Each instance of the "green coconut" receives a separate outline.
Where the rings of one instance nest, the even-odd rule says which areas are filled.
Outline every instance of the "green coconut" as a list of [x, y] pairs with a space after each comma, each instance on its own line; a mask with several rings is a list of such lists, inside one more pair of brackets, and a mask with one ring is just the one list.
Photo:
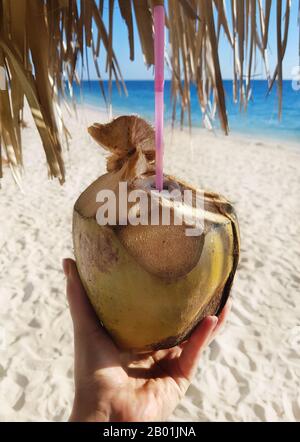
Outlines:
[[[177, 206], [184, 213], [192, 210], [194, 197], [190, 206], [183, 204], [171, 207], [170, 225], [164, 225], [160, 215], [158, 225], [130, 224], [121, 218], [119, 206], [124, 203], [119, 187], [120, 182], [127, 183], [128, 191], [142, 189], [150, 200], [155, 181], [154, 168], [155, 148], [153, 127], [137, 116], [122, 116], [107, 124], [95, 124], [89, 128], [89, 133], [103, 147], [111, 153], [107, 163], [107, 172], [91, 184], [80, 196], [74, 205], [73, 224], [74, 251], [78, 269], [83, 285], [99, 319], [119, 347], [136, 351], [148, 351], [172, 347], [186, 339], [196, 325], [206, 316], [220, 313], [229, 295], [239, 258], [239, 232], [236, 214], [232, 206], [223, 196], [207, 191], [201, 191], [203, 203], [200, 212], [202, 229], [198, 235], [187, 236], [187, 228], [192, 227], [186, 222], [176, 226], [174, 214]], [[99, 225], [97, 214], [103, 203], [96, 202], [100, 190], [111, 190], [116, 196], [117, 212], [115, 225]], [[164, 189], [176, 189], [183, 195], [185, 190], [190, 190], [195, 195], [198, 189], [167, 174], [164, 179]], [[137, 214], [140, 208], [138, 203], [130, 202], [127, 209], [127, 217], [132, 209]], [[160, 211], [166, 202], [163, 198], [159, 203]], [[151, 220], [151, 203], [147, 217]]]

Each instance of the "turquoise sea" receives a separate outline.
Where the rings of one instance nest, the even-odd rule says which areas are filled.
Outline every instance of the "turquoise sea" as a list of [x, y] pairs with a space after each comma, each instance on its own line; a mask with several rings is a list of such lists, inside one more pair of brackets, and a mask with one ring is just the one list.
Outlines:
[[[293, 89], [291, 80], [283, 81], [283, 109], [281, 122], [278, 118], [278, 103], [276, 86], [267, 97], [267, 82], [262, 80], [252, 81], [252, 98], [248, 105], [248, 111], [240, 111], [240, 105], [233, 102], [233, 89], [231, 80], [225, 80], [226, 102], [231, 133], [240, 133], [283, 140], [300, 142], [300, 90]], [[113, 82], [112, 101], [114, 113], [136, 113], [152, 121], [154, 117], [154, 81], [142, 81], [126, 81], [128, 96], [123, 93], [119, 94], [116, 84]], [[83, 81], [81, 92], [75, 86], [75, 95], [79, 101], [83, 99], [85, 103], [101, 108], [105, 107], [105, 103], [102, 97], [98, 81]], [[203, 127], [202, 120], [195, 87], [191, 89], [192, 122], [194, 126]], [[165, 81], [165, 124], [171, 123], [172, 110], [170, 92], [170, 81]], [[214, 127], [219, 128], [218, 117], [215, 118]], [[107, 92], [108, 83], [104, 81], [104, 86]], [[178, 111], [178, 121], [180, 114]]]

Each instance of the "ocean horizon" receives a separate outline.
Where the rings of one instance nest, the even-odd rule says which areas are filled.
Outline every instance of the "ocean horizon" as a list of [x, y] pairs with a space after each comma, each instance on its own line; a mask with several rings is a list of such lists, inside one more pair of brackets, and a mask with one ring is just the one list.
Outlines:
[[[224, 80], [227, 110], [230, 132], [239, 134], [252, 135], [295, 142], [300, 142], [300, 90], [293, 89], [292, 80], [283, 80], [283, 88], [282, 119], [278, 120], [278, 98], [275, 84], [270, 94], [267, 96], [267, 80], [252, 80], [252, 96], [248, 104], [247, 110], [240, 110], [240, 104], [233, 101], [233, 80]], [[112, 85], [112, 103], [114, 113], [123, 114], [137, 114], [153, 122], [154, 118], [154, 82], [150, 80], [125, 80], [128, 96], [123, 92], [119, 93], [115, 80]], [[104, 109], [106, 105], [97, 80], [83, 80], [80, 88], [76, 84], [73, 90], [78, 103], [83, 102], [94, 107]], [[191, 86], [191, 110], [192, 126], [197, 127], [203, 127], [202, 115], [199, 105], [196, 88]], [[165, 125], [170, 124], [172, 120], [171, 87], [171, 80], [165, 80]], [[221, 129], [217, 114], [212, 123], [215, 130]], [[177, 105], [177, 112], [176, 125], [180, 125], [180, 107]], [[104, 88], [108, 98], [108, 81], [104, 81]], [[188, 118], [185, 114], [184, 126], [188, 126]]]

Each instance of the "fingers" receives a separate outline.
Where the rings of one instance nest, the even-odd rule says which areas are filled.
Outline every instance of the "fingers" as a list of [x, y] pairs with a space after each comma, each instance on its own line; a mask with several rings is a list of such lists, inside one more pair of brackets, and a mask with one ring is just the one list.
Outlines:
[[185, 345], [183, 349], [178, 362], [182, 373], [184, 377], [190, 380], [193, 376], [196, 369], [201, 354], [203, 350], [209, 342], [210, 339], [218, 322], [218, 318], [215, 316], [209, 316], [204, 318], [201, 322], [196, 328]]
[[84, 288], [80, 279], [75, 261], [71, 259], [65, 259], [63, 262], [63, 269], [67, 279], [67, 295], [69, 306], [74, 328], [75, 356], [75, 375], [80, 377], [80, 373], [90, 373], [105, 367], [120, 367], [119, 351], [106, 331], [100, 322], [90, 303]]
[[75, 332], [82, 334], [88, 334], [100, 328], [100, 323], [89, 301], [80, 279], [75, 261], [71, 259], [63, 259], [63, 268], [67, 281], [67, 297]]

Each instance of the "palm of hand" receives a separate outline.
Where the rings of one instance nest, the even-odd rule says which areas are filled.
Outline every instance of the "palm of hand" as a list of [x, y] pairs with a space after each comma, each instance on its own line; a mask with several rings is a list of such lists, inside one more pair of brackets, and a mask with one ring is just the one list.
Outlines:
[[135, 355], [121, 352], [101, 326], [87, 298], [77, 272], [76, 265], [73, 261], [68, 260], [68, 270], [64, 268], [67, 278], [67, 294], [74, 326], [75, 354], [75, 396], [72, 414], [69, 420], [78, 421], [151, 421], [164, 420], [168, 418], [185, 393], [190, 383], [198, 362], [201, 352], [217, 332], [227, 316], [230, 306], [227, 304], [219, 318], [213, 317], [208, 317], [203, 320], [186, 342], [171, 349], [157, 351], [150, 354]]

